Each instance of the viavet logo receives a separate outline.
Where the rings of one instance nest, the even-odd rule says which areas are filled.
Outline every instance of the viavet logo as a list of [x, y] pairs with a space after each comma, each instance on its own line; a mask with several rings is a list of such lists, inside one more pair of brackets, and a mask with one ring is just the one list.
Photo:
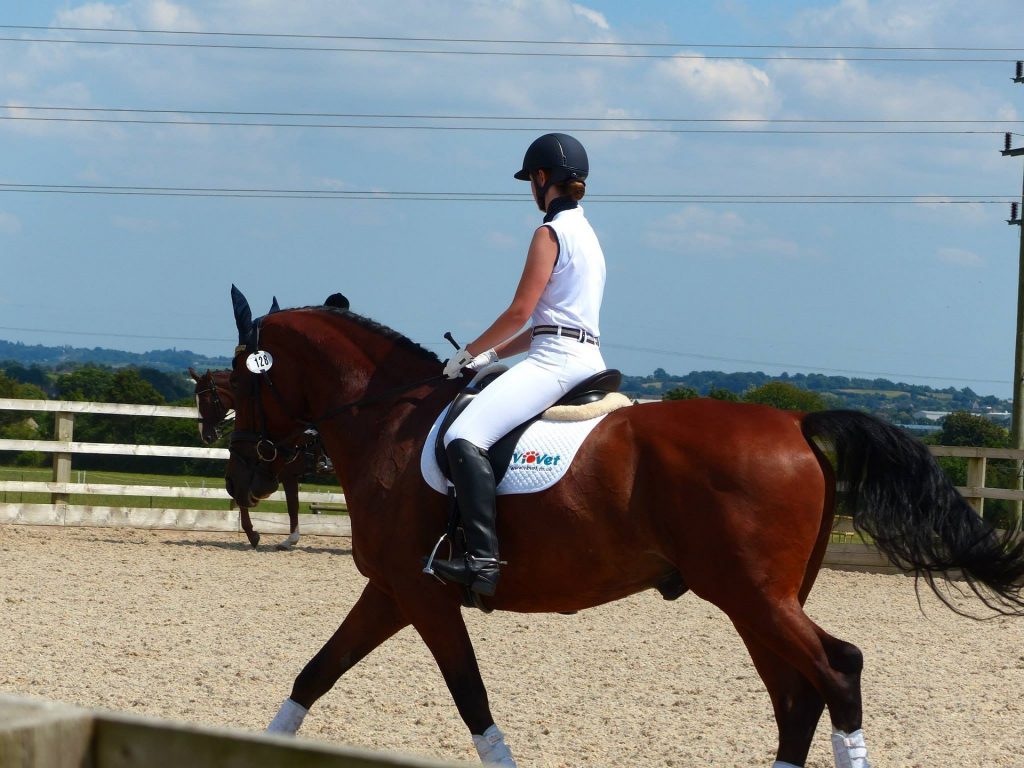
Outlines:
[[546, 467], [553, 467], [557, 465], [562, 457], [558, 454], [552, 455], [532, 450], [521, 453], [513, 453], [512, 462], [512, 468], [534, 469], [538, 469]]

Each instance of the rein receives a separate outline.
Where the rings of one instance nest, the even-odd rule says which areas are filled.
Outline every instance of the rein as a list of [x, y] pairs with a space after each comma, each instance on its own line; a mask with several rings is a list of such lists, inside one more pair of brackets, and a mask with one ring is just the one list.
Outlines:
[[[264, 463], [272, 463], [280, 456], [284, 456], [286, 463], [291, 463], [307, 448], [319, 439], [319, 425], [349, 410], [388, 401], [406, 392], [445, 379], [443, 373], [390, 389], [372, 396], [367, 396], [333, 407], [315, 419], [305, 420], [291, 415], [282, 397], [273, 384], [268, 371], [258, 373], [254, 402], [258, 409], [259, 433], [232, 431], [231, 442], [254, 442], [257, 458]], [[302, 426], [277, 442], [267, 437], [266, 418], [258, 389], [260, 383], [265, 380], [268, 388], [290, 419]], [[292, 442], [299, 437], [305, 437], [303, 442]]]

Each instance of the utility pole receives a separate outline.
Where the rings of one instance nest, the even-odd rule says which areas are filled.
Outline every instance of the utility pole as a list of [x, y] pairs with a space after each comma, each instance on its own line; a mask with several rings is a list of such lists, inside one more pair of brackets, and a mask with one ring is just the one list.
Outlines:
[[[1020, 231], [1019, 239], [1018, 278], [1018, 296], [1013, 393], [1013, 404], [1011, 428], [1011, 437], [1012, 447], [1016, 449], [1024, 449], [1024, 226], [1022, 226], [1017, 202], [1011, 204], [1011, 212], [1008, 224], [1017, 226]], [[1024, 156], [1024, 147], [1012, 149], [1012, 133], [1006, 132], [1004, 139], [1003, 156]], [[1015, 505], [1010, 527], [1019, 531], [1021, 527], [1022, 515], [1022, 504], [1019, 500]], [[1018, 459], [1016, 463], [1016, 490], [1024, 490], [1024, 461]], [[1024, 62], [1017, 61], [1013, 82], [1024, 83]], [[1022, 181], [1021, 205], [1024, 205], [1024, 181]]]

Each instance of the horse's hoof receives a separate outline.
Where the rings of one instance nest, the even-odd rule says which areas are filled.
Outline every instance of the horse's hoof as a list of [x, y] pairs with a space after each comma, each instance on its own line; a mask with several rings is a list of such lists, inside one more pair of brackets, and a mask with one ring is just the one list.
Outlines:
[[258, 544], [260, 540], [260, 535], [256, 530], [251, 532], [246, 532], [247, 538], [253, 549], [256, 549]]

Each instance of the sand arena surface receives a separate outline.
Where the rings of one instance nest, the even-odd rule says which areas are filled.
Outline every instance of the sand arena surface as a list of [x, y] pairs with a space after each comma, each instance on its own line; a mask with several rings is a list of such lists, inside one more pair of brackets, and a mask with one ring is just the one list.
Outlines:
[[[349, 539], [305, 536], [292, 553], [270, 548], [281, 537], [265, 536], [260, 551], [251, 551], [240, 534], [0, 526], [0, 691], [214, 726], [262, 730], [289, 692], [293, 678], [336, 628], [364, 585], [350, 557]], [[494, 712], [521, 766], [771, 766], [777, 734], [768, 697], [730, 621], [714, 607], [688, 594], [671, 603], [653, 591], [571, 616], [465, 612]], [[875, 766], [1024, 767], [1024, 618], [976, 622], [957, 616], [924, 591], [920, 613], [911, 578], [825, 571], [811, 595], [807, 611], [821, 626], [864, 650], [864, 725]], [[406, 629], [349, 672], [312, 710], [301, 733], [315, 739], [450, 759], [476, 760], [472, 744], [432, 659], [413, 631]], [[808, 766], [832, 767], [827, 716], [815, 737]]]

